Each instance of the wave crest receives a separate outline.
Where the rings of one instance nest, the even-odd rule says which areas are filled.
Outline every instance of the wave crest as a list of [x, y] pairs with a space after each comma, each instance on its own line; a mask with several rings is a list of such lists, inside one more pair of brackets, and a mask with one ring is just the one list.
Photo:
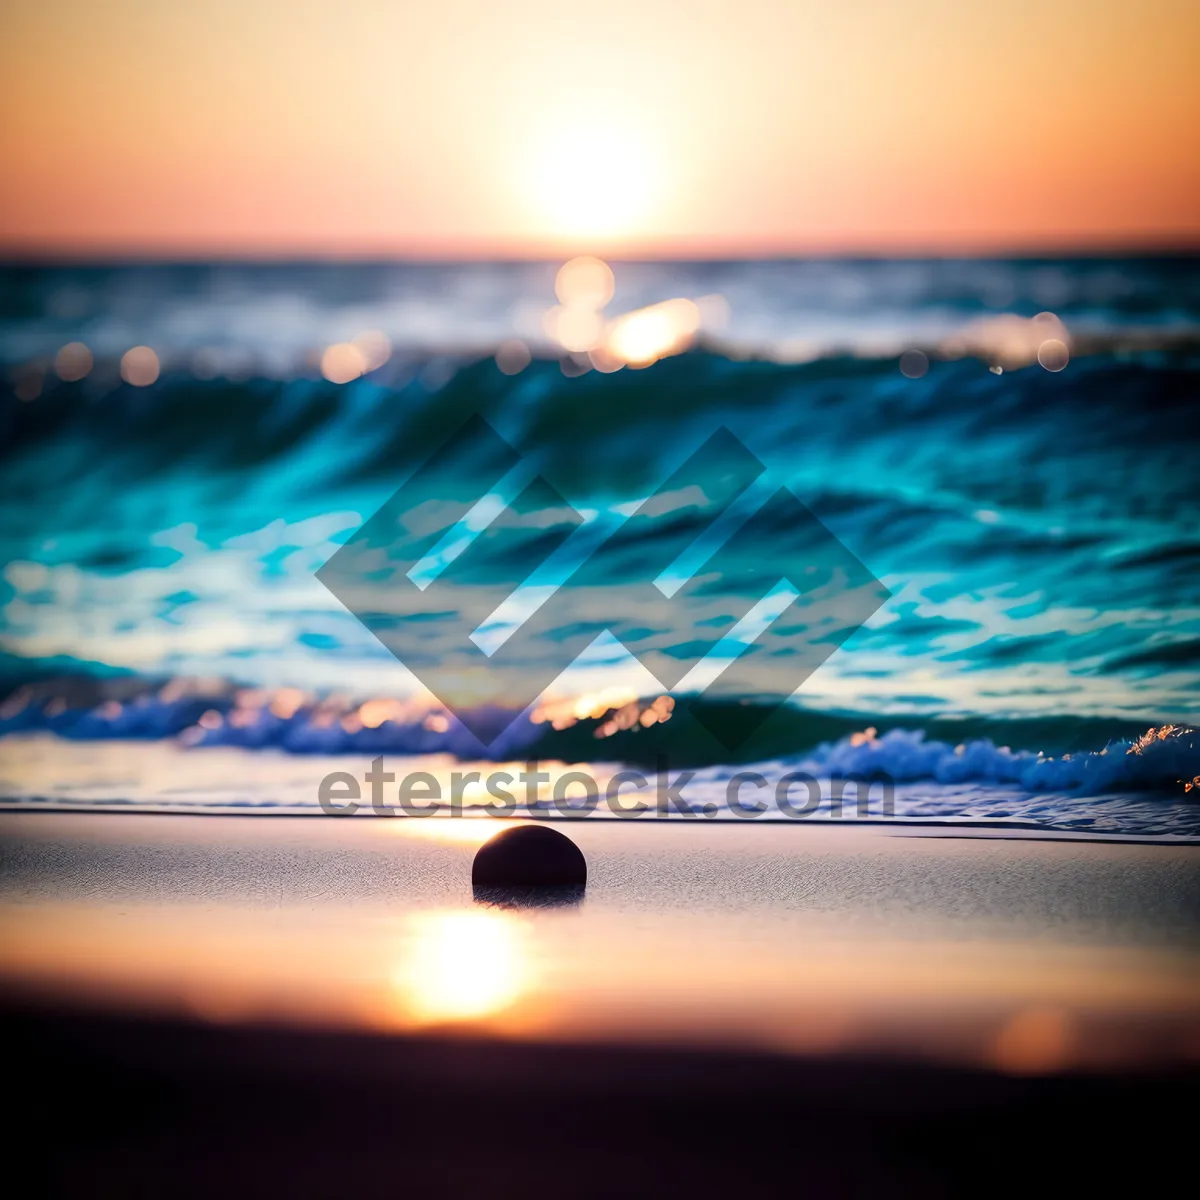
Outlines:
[[1097, 751], [1050, 757], [1031, 751], [1014, 751], [984, 738], [955, 745], [926, 738], [924, 730], [894, 729], [877, 738], [874, 729], [820, 746], [801, 764], [812, 773], [889, 777], [898, 783], [927, 779], [946, 784], [977, 782], [1016, 785], [1029, 792], [1072, 790], [1091, 795], [1121, 790], [1164, 790], [1194, 792], [1200, 769], [1200, 732], [1185, 726], [1167, 725], [1150, 729], [1136, 741], [1115, 741]]

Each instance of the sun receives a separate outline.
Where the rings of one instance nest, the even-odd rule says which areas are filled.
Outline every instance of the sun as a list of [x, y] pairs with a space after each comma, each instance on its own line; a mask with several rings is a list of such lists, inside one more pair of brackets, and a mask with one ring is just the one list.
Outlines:
[[530, 143], [529, 167], [523, 179], [529, 206], [539, 227], [546, 233], [572, 239], [624, 239], [642, 232], [657, 205], [660, 183], [658, 165], [650, 147], [636, 131], [607, 124], [563, 121]]

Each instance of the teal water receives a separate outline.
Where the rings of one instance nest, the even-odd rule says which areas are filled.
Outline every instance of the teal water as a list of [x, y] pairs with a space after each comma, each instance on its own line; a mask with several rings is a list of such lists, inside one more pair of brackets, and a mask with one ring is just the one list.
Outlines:
[[[0, 505], [0, 663], [6, 683], [0, 733], [49, 729], [64, 737], [170, 738], [301, 752], [481, 752], [452, 718], [431, 721], [414, 678], [321, 585], [314, 574], [452, 430], [478, 412], [588, 520], [615, 527], [719, 427], [730, 430], [766, 468], [764, 488], [787, 486], [888, 593], [880, 608], [805, 679], [763, 757], [834, 753], [851, 731], [872, 724], [893, 739], [876, 768], [949, 786], [947, 772], [1020, 791], [1097, 792], [1097, 775], [1080, 757], [1169, 721], [1195, 724], [1200, 706], [1200, 419], [1200, 264], [1183, 259], [1042, 262], [617, 264], [614, 312], [673, 296], [724, 297], [726, 319], [688, 351], [643, 370], [573, 375], [540, 334], [540, 312], [553, 303], [553, 265], [18, 268], [0, 270], [0, 350], [10, 382], [0, 401], [6, 487]], [[555, 627], [522, 660], [539, 671], [580, 628], [597, 635], [551, 690], [558, 697], [638, 695], [648, 702], [660, 690], [625, 649], [643, 632], [661, 654], [685, 654], [714, 610], [675, 606], [668, 620], [566, 581]], [[321, 346], [365, 329], [384, 330], [394, 351], [384, 367], [347, 385], [326, 383], [312, 364]], [[1195, 760], [1175, 745], [1170, 761], [1102, 775], [1103, 788], [1160, 790], [1192, 822], [1196, 804], [1182, 787]], [[1011, 326], [1050, 309], [1070, 334], [1071, 362], [1053, 373], [1006, 344]], [[521, 717], [493, 752], [579, 753], [581, 726], [554, 730]], [[765, 578], [786, 529], [732, 542], [730, 572]], [[155, 347], [163, 372], [150, 388], [121, 383], [115, 360], [136, 342]], [[423, 652], [443, 664], [462, 651], [461, 606], [430, 625]], [[58, 346], [84, 340], [97, 360], [86, 379], [64, 384], [47, 368]], [[670, 516], [670, 543], [710, 525], [710, 497], [689, 497]], [[519, 336], [535, 356], [520, 374], [503, 375], [491, 358], [497, 344]], [[962, 760], [956, 730], [980, 745], [969, 771], [910, 749], [914, 738]], [[629, 572], [659, 574], [667, 526], [644, 541]], [[605, 754], [637, 759], [652, 735], [624, 730]], [[533, 560], [502, 562], [500, 594], [522, 583]], [[915, 347], [927, 355], [927, 373], [909, 379], [897, 357]], [[367, 700], [386, 701], [379, 722], [361, 719]], [[601, 718], [582, 706], [588, 739]]]

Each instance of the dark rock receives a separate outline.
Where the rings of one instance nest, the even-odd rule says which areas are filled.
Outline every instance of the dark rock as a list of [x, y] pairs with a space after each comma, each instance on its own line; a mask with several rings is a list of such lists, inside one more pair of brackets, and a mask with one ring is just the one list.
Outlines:
[[520, 825], [503, 831], [484, 844], [477, 853], [472, 867], [472, 883], [477, 888], [582, 888], [586, 883], [587, 873], [586, 862], [580, 850], [567, 836], [545, 825]]

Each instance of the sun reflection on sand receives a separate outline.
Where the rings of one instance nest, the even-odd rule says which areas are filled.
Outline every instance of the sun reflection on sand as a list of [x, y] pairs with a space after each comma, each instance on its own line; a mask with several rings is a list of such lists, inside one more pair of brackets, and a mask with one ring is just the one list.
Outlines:
[[453, 911], [421, 914], [413, 919], [413, 940], [405, 959], [391, 975], [406, 1016], [418, 1024], [475, 1020], [499, 1013], [513, 1005], [532, 984], [532, 968], [520, 923], [504, 913], [492, 911]]
[[1072, 1027], [1068, 1014], [1058, 1007], [1032, 1006], [1020, 1010], [1000, 1028], [993, 1049], [994, 1062], [1000, 1070], [1014, 1074], [1045, 1074], [1060, 1069], [1070, 1061], [1072, 1046]]

